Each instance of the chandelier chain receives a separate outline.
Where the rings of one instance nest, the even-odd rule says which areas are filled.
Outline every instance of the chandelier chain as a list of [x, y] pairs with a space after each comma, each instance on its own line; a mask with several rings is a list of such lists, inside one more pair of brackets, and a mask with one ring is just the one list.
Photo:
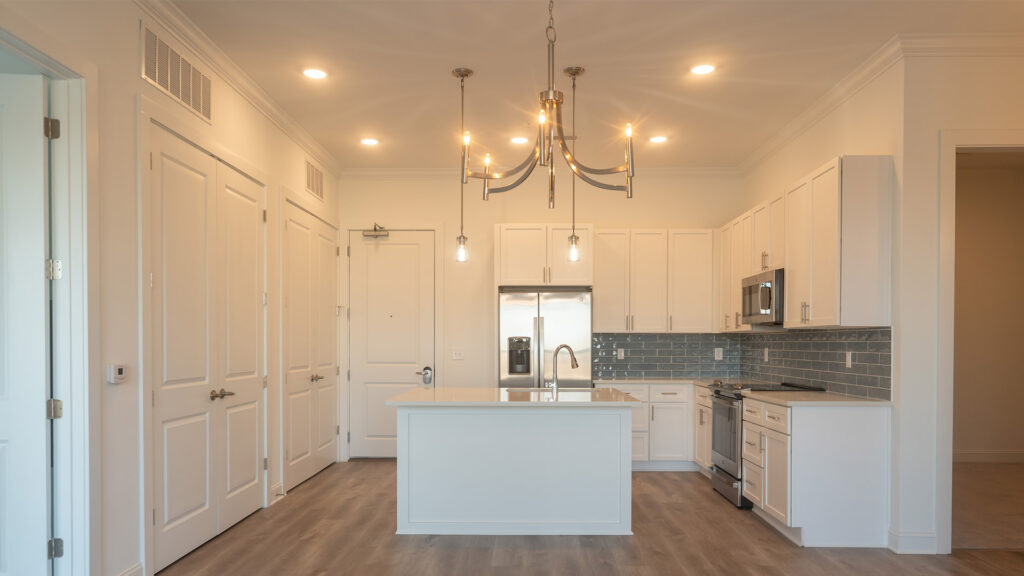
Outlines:
[[549, 12], [549, 20], [548, 25], [546, 29], [546, 37], [550, 43], [555, 43], [557, 36], [554, 23], [554, 18], [553, 14], [554, 2], [553, 0], [549, 0], [548, 10]]

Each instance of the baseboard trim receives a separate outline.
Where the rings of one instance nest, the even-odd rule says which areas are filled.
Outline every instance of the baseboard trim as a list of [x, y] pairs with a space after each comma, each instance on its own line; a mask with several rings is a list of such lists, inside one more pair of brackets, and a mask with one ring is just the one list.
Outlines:
[[933, 532], [895, 532], [890, 530], [888, 538], [888, 548], [898, 554], [937, 554], [937, 535]]
[[974, 450], [962, 450], [953, 452], [953, 462], [992, 463], [1024, 463], [1024, 451], [996, 451]]
[[132, 566], [119, 573], [118, 576], [143, 576], [144, 572], [143, 567], [141, 563], [137, 563]]
[[639, 471], [700, 471], [701, 467], [694, 462], [690, 461], [632, 461], [632, 469], [634, 472]]
[[802, 528], [790, 527], [786, 526], [757, 507], [753, 507], [751, 510], [754, 515], [784, 536], [796, 545], [803, 547], [802, 536]]

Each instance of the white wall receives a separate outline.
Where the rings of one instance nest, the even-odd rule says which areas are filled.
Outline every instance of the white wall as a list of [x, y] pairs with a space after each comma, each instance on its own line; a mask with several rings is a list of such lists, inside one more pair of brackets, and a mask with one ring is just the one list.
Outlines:
[[[219, 77], [213, 77], [213, 126], [207, 125], [139, 77], [139, 23], [145, 14], [130, 2], [5, 2], [3, 7], [58, 39], [62, 46], [94, 64], [99, 72], [99, 190], [89, 191], [100, 196], [100, 221], [88, 224], [99, 228], [100, 258], [90, 272], [100, 276], [100, 311], [90, 311], [90, 322], [100, 322], [100, 333], [101, 363], [128, 363], [129, 381], [115, 387], [96, 381], [90, 385], [101, 388], [102, 432], [102, 501], [93, 503], [93, 514], [101, 517], [101, 565], [103, 575], [118, 575], [142, 562], [142, 519], [149, 516], [140, 510], [140, 384], [138, 366], [140, 355], [139, 330], [137, 132], [139, 118], [135, 101], [140, 94], [164, 105], [170, 112], [159, 120], [201, 138], [201, 145], [261, 178], [267, 187], [272, 224], [281, 210], [281, 193], [284, 188], [301, 193], [305, 189], [305, 152], [287, 135]], [[329, 201], [320, 211], [328, 221], [337, 218], [335, 177], [324, 175]], [[276, 341], [270, 341], [268, 358], [274, 386], [279, 355], [275, 354]], [[271, 295], [277, 278], [276, 249], [269, 253]], [[12, 34], [19, 35], [18, 23], [2, 22]], [[272, 244], [279, 238], [273, 225], [267, 240]], [[276, 327], [272, 319], [268, 333], [273, 334]]]
[[[341, 210], [342, 228], [355, 229], [369, 228], [375, 222], [390, 228], [441, 225], [444, 244], [444, 349], [437, 352], [444, 360], [444, 383], [453, 386], [493, 386], [497, 348], [494, 335], [493, 317], [496, 298], [493, 286], [493, 248], [494, 224], [504, 222], [570, 222], [571, 191], [564, 171], [559, 173], [555, 209], [547, 209], [546, 176], [537, 173], [519, 189], [483, 199], [479, 180], [466, 186], [465, 211], [465, 233], [469, 239], [469, 262], [454, 262], [455, 244], [459, 223], [459, 173], [407, 173], [395, 171], [343, 175], [340, 186], [342, 193]], [[727, 171], [645, 171], [640, 163], [634, 183], [634, 199], [626, 199], [623, 193], [599, 190], [577, 183], [577, 222], [594, 224], [596, 228], [682, 228], [719, 227], [741, 211], [742, 190], [739, 176]], [[465, 351], [465, 361], [450, 361], [452, 349]], [[347, 269], [343, 269], [342, 301], [347, 302]], [[457, 146], [452, 153], [457, 162]]]
[[954, 461], [1024, 461], [1024, 427], [1020, 426], [1018, 406], [1024, 405], [1024, 388], [1021, 384], [1020, 346], [1024, 339], [1024, 308], [1011, 304], [1020, 298], [1024, 272], [1018, 263], [1024, 262], [1024, 227], [1020, 226], [1020, 215], [1024, 213], [1024, 163], [967, 167], [958, 159], [956, 178], [956, 244], [957, 260], [955, 274], [954, 434], [953, 439]]

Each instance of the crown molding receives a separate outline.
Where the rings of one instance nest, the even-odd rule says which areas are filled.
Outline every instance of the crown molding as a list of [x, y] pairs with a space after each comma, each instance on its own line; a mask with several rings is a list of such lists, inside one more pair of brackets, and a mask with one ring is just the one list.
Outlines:
[[747, 174], [789, 142], [805, 132], [862, 90], [892, 66], [906, 58], [921, 57], [995, 57], [1024, 56], [1024, 35], [1015, 33], [971, 34], [896, 34], [862, 63], [807, 109], [790, 122], [777, 134], [758, 148], [736, 167], [739, 173]]
[[211, 71], [232, 88], [280, 129], [326, 170], [335, 175], [341, 172], [336, 158], [287, 113], [248, 75], [236, 64], [174, 4], [165, 0], [133, 0], [146, 16], [167, 30], [178, 42], [191, 51], [209, 67]]

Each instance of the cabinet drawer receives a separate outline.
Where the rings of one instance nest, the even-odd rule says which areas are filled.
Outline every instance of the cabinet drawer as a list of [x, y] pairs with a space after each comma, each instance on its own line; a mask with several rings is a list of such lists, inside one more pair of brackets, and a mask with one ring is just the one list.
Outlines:
[[711, 397], [712, 395], [711, 390], [704, 386], [696, 385], [694, 387], [695, 392], [696, 404], [708, 407], [711, 407]]
[[768, 428], [785, 434], [789, 434], [789, 408], [784, 406], [779, 406], [771, 404], [764, 404], [764, 425]]
[[743, 459], [759, 466], [764, 466], [764, 433], [762, 427], [748, 422], [744, 422], [742, 433], [742, 448], [741, 453]]
[[630, 395], [641, 402], [645, 402], [649, 401], [649, 385], [645, 384], [626, 384], [606, 383], [596, 384], [596, 388], [613, 388]]
[[632, 435], [632, 461], [649, 461], [649, 437], [647, 432], [634, 432]]
[[742, 404], [743, 408], [743, 414], [742, 418], [744, 422], [751, 422], [755, 424], [762, 425], [764, 424], [765, 404], [754, 400], [744, 399]]
[[692, 389], [692, 385], [684, 384], [659, 384], [650, 386], [650, 393], [651, 401], [660, 403], [685, 402], [689, 401], [690, 393]]
[[764, 482], [764, 473], [763, 468], [752, 463], [744, 461], [742, 468], [742, 492], [743, 496], [750, 500], [756, 508], [763, 508]]

